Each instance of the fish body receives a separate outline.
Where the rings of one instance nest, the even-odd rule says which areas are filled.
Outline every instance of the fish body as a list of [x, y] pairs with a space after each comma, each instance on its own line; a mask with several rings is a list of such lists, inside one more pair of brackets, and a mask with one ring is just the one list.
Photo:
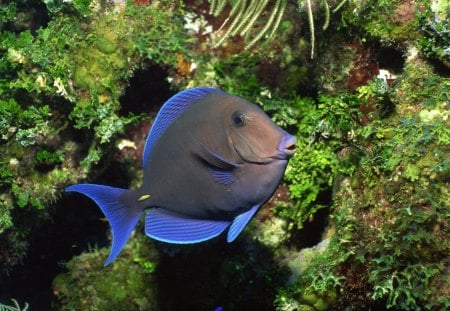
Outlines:
[[113, 244], [111, 253], [105, 264], [109, 264], [120, 252], [142, 214], [146, 212], [145, 231], [148, 236], [164, 242], [185, 244], [201, 242], [213, 238], [228, 228], [227, 242], [232, 242], [245, 227], [258, 210], [272, 195], [282, 178], [289, 158], [294, 151], [295, 138], [280, 128], [258, 107], [239, 97], [211, 88], [200, 87], [178, 93], [166, 102], [161, 109], [151, 129], [144, 148], [143, 161], [144, 176], [142, 186], [134, 191], [92, 184], [81, 184], [70, 186], [66, 190], [83, 193], [93, 199], [100, 207], [110, 222], [113, 234]]

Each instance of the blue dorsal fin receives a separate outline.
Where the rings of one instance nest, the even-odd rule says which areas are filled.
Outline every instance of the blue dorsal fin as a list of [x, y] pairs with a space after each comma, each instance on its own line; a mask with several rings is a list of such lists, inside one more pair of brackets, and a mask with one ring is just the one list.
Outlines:
[[156, 208], [151, 210], [146, 214], [145, 227], [145, 233], [150, 237], [160, 241], [179, 244], [187, 244], [196, 243], [208, 240], [217, 236], [225, 230], [230, 225], [229, 221], [198, 220], [194, 219], [181, 218], [168, 213], [161, 209]]
[[260, 206], [261, 205], [255, 205], [248, 211], [237, 216], [234, 220], [228, 232], [227, 238], [227, 242], [233, 242], [242, 231], [248, 223], [258, 210]]
[[162, 107], [158, 113], [149, 133], [144, 147], [143, 158], [143, 169], [145, 167], [153, 146], [169, 126], [191, 105], [199, 101], [203, 97], [208, 94], [215, 93], [223, 94], [225, 93], [215, 88], [203, 87], [198, 87], [190, 89], [178, 93], [170, 98]]

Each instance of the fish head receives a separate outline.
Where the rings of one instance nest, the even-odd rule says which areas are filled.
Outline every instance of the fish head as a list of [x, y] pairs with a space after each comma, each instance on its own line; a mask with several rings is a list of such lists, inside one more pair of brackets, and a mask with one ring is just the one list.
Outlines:
[[227, 119], [228, 135], [228, 140], [240, 158], [246, 162], [263, 164], [279, 160], [286, 160], [294, 154], [296, 138], [282, 129], [271, 120], [259, 107], [244, 100], [241, 100], [230, 106], [225, 115]]

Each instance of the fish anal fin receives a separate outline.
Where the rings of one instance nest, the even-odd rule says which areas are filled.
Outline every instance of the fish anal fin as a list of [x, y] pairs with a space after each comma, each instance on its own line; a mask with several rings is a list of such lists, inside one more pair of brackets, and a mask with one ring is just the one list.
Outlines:
[[196, 219], [191, 219], [179, 217], [169, 213], [159, 208], [155, 208], [146, 213], [145, 233], [150, 237], [163, 242], [179, 244], [189, 244], [201, 242], [211, 239], [217, 236], [225, 230], [230, 225], [229, 221], [200, 220]]
[[237, 216], [232, 223], [228, 232], [227, 239], [228, 242], [233, 242], [237, 237], [243, 230], [258, 210], [260, 207], [260, 205], [255, 205], [249, 210], [248, 211]]

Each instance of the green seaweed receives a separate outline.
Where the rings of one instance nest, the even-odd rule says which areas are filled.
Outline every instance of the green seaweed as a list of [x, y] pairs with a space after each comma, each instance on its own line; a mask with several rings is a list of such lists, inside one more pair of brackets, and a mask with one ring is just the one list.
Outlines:
[[156, 306], [156, 289], [153, 272], [158, 259], [155, 252], [144, 236], [132, 238], [124, 249], [120, 258], [116, 259], [113, 266], [104, 269], [103, 263], [109, 252], [107, 248], [99, 250], [95, 249], [74, 258], [66, 264], [68, 272], [60, 274], [53, 280], [53, 292], [58, 299], [57, 304], [59, 310], [108, 310], [112, 309], [119, 310], [153, 310]]
[[[145, 63], [155, 63], [175, 69], [178, 65], [178, 55], [184, 55], [188, 43], [181, 24], [173, 22], [180, 19], [182, 7], [174, 8], [171, 1], [162, 1], [155, 5], [136, 8], [131, 2], [125, 7], [118, 7], [111, 1], [71, 1], [45, 1], [49, 18], [48, 23], [34, 30], [26, 22], [32, 17], [20, 21], [14, 17], [18, 14], [33, 14], [26, 10], [26, 4], [20, 3], [1, 7], [0, 56], [0, 155], [0, 184], [2, 188], [0, 203], [1, 214], [0, 231], [4, 232], [13, 228], [27, 232], [27, 220], [12, 218], [11, 213], [14, 208], [22, 208], [25, 214], [40, 210], [44, 216], [50, 206], [60, 198], [62, 191], [67, 185], [82, 180], [90, 174], [93, 166], [101, 161], [114, 147], [114, 141], [120, 137], [127, 125], [139, 122], [144, 116], [132, 114], [124, 115], [120, 112], [122, 106], [119, 100], [134, 71]], [[170, 37], [166, 44], [155, 44], [155, 37], [160, 33]], [[87, 138], [80, 144], [75, 137], [80, 134]], [[1, 235], [1, 239], [8, 239], [8, 235]], [[21, 238], [26, 239], [26, 233]]]
[[[430, 71], [430, 67], [416, 58], [409, 58], [402, 80], [386, 95], [396, 106], [395, 112], [387, 116], [380, 113], [383, 109], [383, 103], [386, 99], [377, 81], [359, 89], [359, 98], [366, 104], [370, 101], [376, 108], [370, 123], [355, 128], [348, 155], [355, 165], [353, 169], [339, 177], [334, 193], [332, 214], [334, 235], [330, 239], [329, 246], [314, 257], [293, 285], [278, 292], [277, 307], [280, 311], [295, 297], [294, 302], [313, 306], [315, 310], [326, 309], [324, 304], [314, 305], [321, 299], [326, 300], [330, 293], [338, 293], [333, 304], [342, 305], [351, 305], [355, 308], [383, 303], [389, 308], [404, 310], [432, 310], [449, 308], [450, 302], [448, 298], [449, 279], [446, 273], [446, 262], [450, 250], [447, 242], [450, 234], [448, 229], [449, 213], [448, 177], [450, 173], [448, 141], [448, 79], [440, 78]], [[418, 82], [422, 88], [417, 92]]]
[[326, 206], [317, 202], [318, 196], [323, 192], [329, 190], [337, 176], [349, 172], [353, 169], [338, 158], [337, 152], [351, 144], [351, 137], [352, 133], [358, 125], [358, 118], [359, 112], [357, 108], [359, 104], [355, 96], [342, 93], [333, 96], [325, 95], [319, 96], [318, 104], [314, 103], [312, 99], [306, 98], [295, 98], [290, 101], [290, 105], [283, 105], [276, 101], [263, 106], [271, 113], [271, 109], [277, 109], [273, 116], [274, 120], [286, 127], [296, 124], [298, 128], [296, 146], [304, 152], [297, 152], [290, 161], [284, 178], [289, 188], [293, 206], [279, 206], [278, 211], [279, 215], [288, 219], [296, 228], [301, 228], [306, 221], [311, 221], [316, 211]]
[[450, 68], [450, 35], [448, 18], [436, 18], [434, 14], [429, 10], [422, 12], [419, 16], [420, 29], [423, 34], [418, 41], [418, 46], [424, 55], [425, 56], [432, 59], [436, 59], [440, 61], [448, 68]]

